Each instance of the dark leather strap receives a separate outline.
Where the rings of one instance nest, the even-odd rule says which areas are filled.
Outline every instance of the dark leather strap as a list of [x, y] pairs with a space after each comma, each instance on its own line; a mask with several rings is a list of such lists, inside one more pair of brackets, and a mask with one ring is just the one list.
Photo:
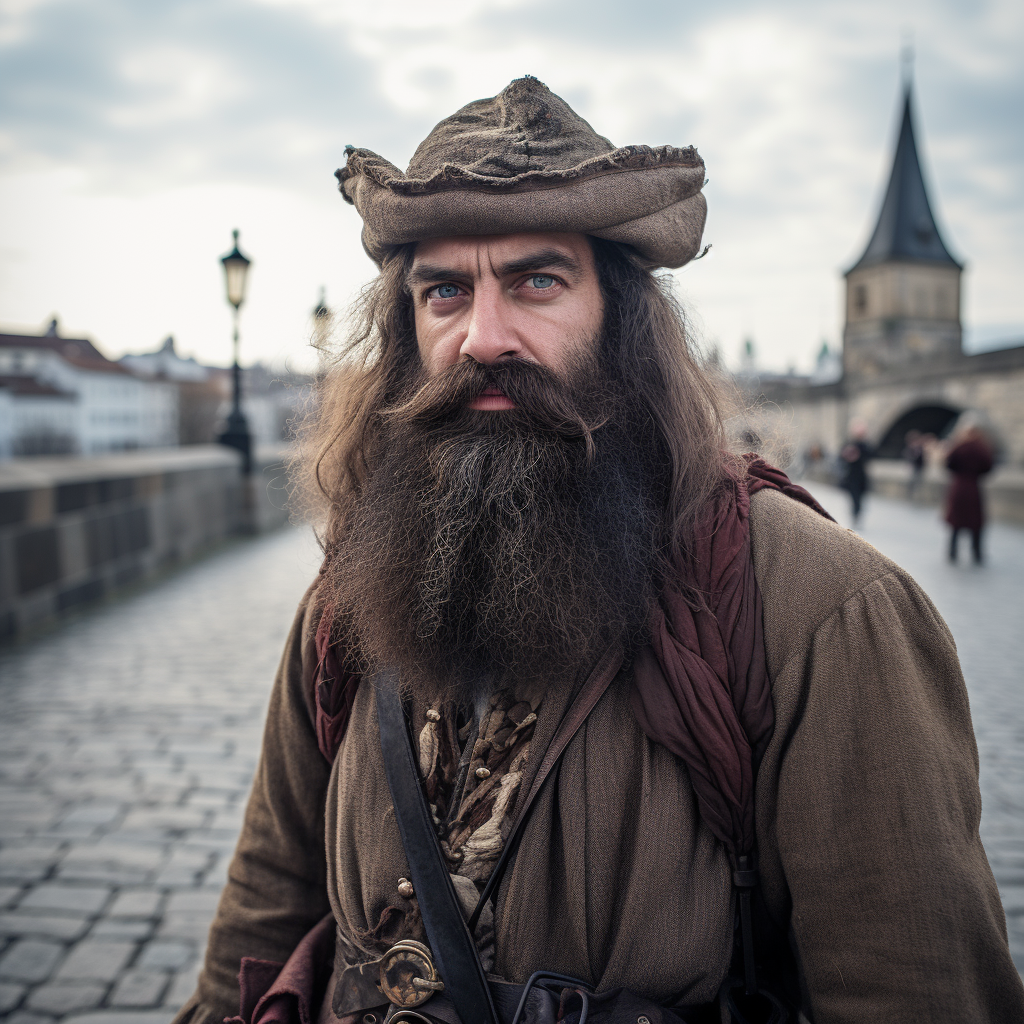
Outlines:
[[376, 692], [380, 736], [386, 774], [416, 896], [430, 947], [445, 987], [445, 993], [451, 1000], [463, 1024], [497, 1024], [498, 1020], [484, 973], [470, 932], [463, 917], [447, 866], [444, 862], [431, 816], [423, 793], [396, 679], [382, 678]]
[[558, 727], [546, 751], [530, 789], [520, 808], [510, 837], [518, 830], [540, 789], [572, 738], [587, 718], [617, 674], [623, 662], [623, 653], [620, 647], [614, 646], [606, 651], [577, 695]]
[[463, 1024], [497, 1024], [498, 1020], [486, 978], [472, 937], [482, 908], [498, 886], [516, 851], [530, 808], [569, 743], [620, 670], [624, 651], [615, 644], [602, 656], [556, 729], [491, 875], [468, 925], [464, 920], [423, 791], [397, 683], [390, 669], [375, 690], [381, 742], [387, 779], [415, 891], [430, 947], [445, 985], [445, 995], [451, 1000]]
[[606, 691], [621, 667], [624, 655], [621, 647], [614, 645], [606, 651], [577, 695], [559, 725], [545, 753], [529, 791], [518, 810], [517, 817], [505, 842], [499, 859], [482, 893], [468, 924], [470, 932], [474, 933], [484, 905], [496, 890], [516, 853], [529, 812], [543, 784], [557, 763], [568, 744]]

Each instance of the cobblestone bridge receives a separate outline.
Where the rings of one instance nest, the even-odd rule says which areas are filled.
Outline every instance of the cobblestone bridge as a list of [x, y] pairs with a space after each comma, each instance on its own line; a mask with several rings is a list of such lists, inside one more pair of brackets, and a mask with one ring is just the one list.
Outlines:
[[[0, 1017], [12, 1024], [166, 1024], [194, 985], [206, 932], [236, 836], [257, 752], [268, 687], [295, 604], [317, 568], [317, 551], [307, 531], [288, 530], [226, 550], [132, 598], [96, 611], [51, 634], [0, 654]], [[1024, 642], [1020, 622], [1024, 577], [1024, 530], [996, 525], [990, 533], [988, 565], [981, 569], [944, 562], [943, 531], [934, 511], [876, 499], [869, 508], [864, 531], [866, 538], [911, 571], [935, 600], [956, 636], [969, 686], [981, 757], [984, 806], [982, 834], [1004, 899], [1017, 966], [1024, 968]], [[842, 518], [844, 497], [827, 488], [815, 488], [827, 505]]]

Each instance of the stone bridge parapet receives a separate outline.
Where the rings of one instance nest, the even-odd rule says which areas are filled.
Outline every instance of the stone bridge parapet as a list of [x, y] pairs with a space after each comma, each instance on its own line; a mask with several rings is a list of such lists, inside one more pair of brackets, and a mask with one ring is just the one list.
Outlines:
[[0, 642], [13, 638], [171, 567], [191, 560], [229, 537], [268, 530], [287, 522], [284, 448], [258, 450], [252, 477], [242, 476], [239, 453], [216, 444], [181, 448], [118, 453], [99, 457], [42, 457], [0, 461]]

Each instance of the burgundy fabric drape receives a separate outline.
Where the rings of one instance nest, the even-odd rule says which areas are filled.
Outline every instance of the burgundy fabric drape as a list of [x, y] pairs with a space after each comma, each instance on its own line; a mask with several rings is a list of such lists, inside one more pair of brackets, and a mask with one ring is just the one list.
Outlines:
[[247, 957], [242, 958], [239, 977], [240, 993], [240, 1008], [238, 1017], [225, 1018], [224, 1024], [314, 1024], [332, 971], [336, 924], [332, 913], [328, 914], [301, 940], [285, 964]]
[[[633, 712], [647, 735], [683, 759], [689, 770], [703, 819], [734, 857], [752, 850], [754, 839], [753, 790], [757, 762], [772, 733], [774, 717], [764, 652], [761, 601], [750, 558], [749, 497], [765, 487], [775, 489], [831, 518], [807, 491], [758, 456], [746, 455], [746, 479], [733, 478], [695, 538], [690, 579], [704, 599], [703, 607], [693, 610], [677, 589], [666, 588], [651, 615], [651, 646], [639, 654], [634, 671]], [[342, 656], [329, 640], [330, 612], [326, 609], [316, 636], [319, 667], [316, 683], [316, 731], [322, 754], [332, 762], [340, 745], [360, 678], [345, 671]]]
[[315, 681], [315, 698], [316, 714], [315, 727], [319, 749], [328, 762], [332, 763], [341, 744], [356, 694], [360, 677], [347, 671], [343, 662], [343, 655], [338, 646], [330, 643], [330, 632], [332, 621], [331, 607], [327, 606], [322, 613], [315, 636], [318, 666]]
[[785, 474], [755, 455], [747, 455], [747, 478], [732, 478], [707, 523], [695, 532], [689, 577], [704, 604], [694, 610], [678, 590], [667, 586], [651, 614], [651, 647], [641, 652], [635, 665], [632, 708], [645, 734], [680, 757], [688, 768], [703, 820], [735, 859], [754, 848], [754, 785], [757, 763], [772, 734], [774, 715], [763, 642], [761, 597], [754, 575], [750, 551], [749, 496], [764, 488], [773, 488], [831, 518], [805, 489], [792, 483]]

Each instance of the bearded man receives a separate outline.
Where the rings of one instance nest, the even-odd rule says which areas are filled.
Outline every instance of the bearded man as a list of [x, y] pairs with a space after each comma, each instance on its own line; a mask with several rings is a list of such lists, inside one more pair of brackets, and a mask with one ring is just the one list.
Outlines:
[[698, 253], [704, 220], [704, 165], [694, 149], [614, 147], [538, 81], [528, 77], [440, 122], [403, 173], [372, 152], [350, 149], [340, 187], [364, 219], [363, 245], [381, 269], [367, 293], [348, 360], [325, 379], [310, 465], [327, 503], [322, 570], [300, 606], [271, 697], [262, 755], [196, 993], [176, 1020], [377, 1024], [381, 1020], [483, 1024], [599, 1018], [613, 1024], [685, 1021], [1024, 1021], [1024, 992], [1008, 951], [1004, 913], [980, 840], [977, 750], [953, 640], [934, 608], [908, 574], [831, 520], [807, 493], [757, 457], [730, 455], [716, 389], [689, 347], [682, 313], [653, 269], [681, 267]]

